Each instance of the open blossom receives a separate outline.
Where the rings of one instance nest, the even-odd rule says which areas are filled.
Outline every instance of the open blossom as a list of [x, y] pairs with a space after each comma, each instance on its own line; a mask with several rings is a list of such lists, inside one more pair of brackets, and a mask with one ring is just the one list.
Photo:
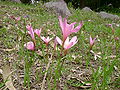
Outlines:
[[115, 31], [112, 24], [107, 24], [112, 30], [113, 35]]
[[28, 41], [25, 45], [24, 43], [24, 47], [28, 49], [29, 50], [34, 50], [35, 48], [34, 44], [31, 40], [29, 43]]
[[30, 35], [33, 40], [35, 40], [34, 31], [31, 25], [27, 25], [26, 27], [28, 31], [29, 36]]
[[27, 25], [26, 27], [28, 31], [31, 31], [33, 29], [31, 25]]
[[[68, 36], [64, 43], [63, 47], [66, 51], [67, 50], [76, 44], [78, 41], [76, 36], [74, 36], [69, 42], [69, 38]], [[56, 37], [57, 42], [62, 46], [63, 42], [59, 37]]]
[[15, 20], [18, 21], [22, 18], [20, 17], [10, 16], [10, 18]]
[[113, 38], [117, 41], [119, 40], [119, 37], [117, 37]]
[[57, 40], [57, 36], [54, 40], [54, 50], [56, 50], [56, 47], [58, 43]]
[[65, 17], [63, 21], [61, 16], [59, 16], [60, 28], [61, 26], [63, 37], [63, 41], [65, 41], [68, 36], [72, 33], [74, 32], [78, 32], [81, 28], [83, 25], [82, 21], [76, 28], [74, 28], [74, 24], [75, 26], [76, 22], [74, 22], [70, 24], [67, 23], [67, 19]]
[[49, 35], [46, 39], [44, 36], [40, 38], [46, 43], [47, 46], [48, 44], [51, 40], [53, 38], [49, 38]]
[[25, 18], [29, 18], [29, 15], [24, 15], [26, 16], [22, 16]]
[[15, 17], [15, 20], [18, 21], [22, 18], [20, 17]]
[[112, 27], [112, 24], [106, 24], [111, 27]]
[[40, 37], [41, 31], [41, 29], [35, 29], [34, 32], [37, 36], [38, 34], [38, 37]]
[[70, 48], [75, 45], [78, 41], [76, 36], [74, 36], [69, 42], [69, 38], [68, 36], [64, 43], [64, 49], [66, 49], [66, 50]]
[[8, 16], [11, 18], [9, 19], [14, 19], [16, 17], [12, 16]]
[[91, 35], [90, 37], [90, 48], [91, 50], [93, 46], [96, 39], [97, 38], [92, 39]]

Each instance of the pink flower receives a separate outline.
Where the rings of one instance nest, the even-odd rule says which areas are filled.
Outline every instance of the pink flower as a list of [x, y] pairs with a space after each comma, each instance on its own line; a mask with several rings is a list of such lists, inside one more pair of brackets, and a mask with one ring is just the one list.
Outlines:
[[28, 31], [31, 31], [33, 29], [31, 25], [27, 25], [26, 27]]
[[63, 41], [65, 41], [68, 36], [74, 32], [78, 32], [81, 28], [83, 25], [82, 21], [75, 29], [74, 26], [76, 23], [77, 22], [74, 22], [70, 24], [67, 23], [67, 19], [65, 17], [63, 21], [61, 16], [59, 16], [60, 28], [61, 26], [63, 37]]
[[13, 16], [8, 16], [12, 19], [15, 19], [15, 17]]
[[38, 34], [38, 37], [40, 37], [41, 29], [42, 28], [38, 29], [35, 29], [34, 32], [37, 36]]
[[[69, 38], [68, 36], [64, 43], [63, 47], [66, 51], [67, 50], [76, 44], [78, 41], [76, 36], [74, 36], [69, 42]], [[63, 42], [59, 37], [56, 37], [57, 42], [62, 46]]]
[[22, 18], [20, 17], [15, 17], [15, 20], [18, 21]]
[[58, 43], [56, 38], [58, 37], [56, 37], [54, 40], [54, 50], [56, 50], [56, 47]]
[[74, 36], [69, 42], [69, 38], [68, 36], [64, 43], [64, 49], [66, 49], [66, 50], [70, 48], [75, 45], [78, 41], [76, 36]]
[[92, 49], [92, 45], [93, 46], [96, 39], [97, 38], [92, 39], [91, 35], [90, 38], [90, 49]]
[[107, 24], [112, 30], [113, 35], [115, 31], [112, 24]]
[[15, 20], [18, 21], [22, 18], [20, 17], [18, 17], [10, 16], [10, 18]]
[[26, 27], [28, 31], [29, 36], [30, 35], [33, 40], [35, 40], [34, 31], [31, 25], [27, 25]]
[[44, 36], [40, 38], [46, 43], [47, 46], [48, 44], [52, 38], [49, 38], [49, 35], [46, 39]]
[[56, 41], [62, 46], [63, 41], [58, 37], [56, 37]]
[[119, 39], [119, 37], [115, 37], [115, 40], [118, 41]]
[[28, 41], [25, 45], [24, 43], [24, 47], [28, 49], [29, 50], [34, 50], [35, 48], [34, 44], [31, 40], [29, 43]]
[[111, 27], [112, 27], [112, 24], [106, 24]]

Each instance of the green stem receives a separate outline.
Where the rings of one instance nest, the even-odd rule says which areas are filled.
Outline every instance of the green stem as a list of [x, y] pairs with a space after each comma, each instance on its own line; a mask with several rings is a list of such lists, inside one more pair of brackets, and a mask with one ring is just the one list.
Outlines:
[[65, 59], [63, 59], [59, 70], [60, 75], [63, 74], [61, 73], [62, 69]]

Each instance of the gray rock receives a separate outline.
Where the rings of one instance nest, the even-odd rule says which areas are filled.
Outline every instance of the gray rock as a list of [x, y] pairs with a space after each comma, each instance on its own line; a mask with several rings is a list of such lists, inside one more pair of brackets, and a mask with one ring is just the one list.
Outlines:
[[53, 10], [57, 15], [65, 17], [68, 16], [72, 15], [71, 14], [68, 8], [66, 3], [62, 0], [54, 2], [50, 1], [52, 2], [45, 3], [45, 5], [49, 10]]
[[102, 11], [99, 13], [98, 14], [101, 18], [114, 20], [119, 20], [120, 18], [119, 16], [108, 13]]
[[89, 7], [85, 7], [81, 10], [84, 11], [92, 12], [92, 11]]
[[35, 2], [35, 0], [31, 0], [31, 4], [34, 4]]
[[21, 1], [19, 0], [11, 0], [11, 1], [19, 3], [21, 3]]

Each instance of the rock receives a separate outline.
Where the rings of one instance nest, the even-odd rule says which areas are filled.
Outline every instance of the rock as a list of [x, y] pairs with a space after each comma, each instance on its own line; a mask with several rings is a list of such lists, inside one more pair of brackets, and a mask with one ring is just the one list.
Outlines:
[[31, 0], [31, 4], [34, 4], [35, 2], [35, 0]]
[[11, 1], [19, 3], [21, 3], [21, 1], [19, 0], [11, 0]]
[[89, 7], [85, 7], [81, 10], [84, 11], [93, 12]]
[[120, 18], [119, 16], [115, 15], [105, 12], [102, 11], [99, 13], [98, 14], [101, 18], [114, 20], [119, 20]]
[[64, 17], [72, 15], [71, 14], [68, 8], [67, 9], [67, 5], [64, 1], [60, 0], [61, 1], [51, 2], [53, 1], [46, 3], [45, 4], [45, 5], [49, 10], [53, 10], [58, 16], [63, 16]]

